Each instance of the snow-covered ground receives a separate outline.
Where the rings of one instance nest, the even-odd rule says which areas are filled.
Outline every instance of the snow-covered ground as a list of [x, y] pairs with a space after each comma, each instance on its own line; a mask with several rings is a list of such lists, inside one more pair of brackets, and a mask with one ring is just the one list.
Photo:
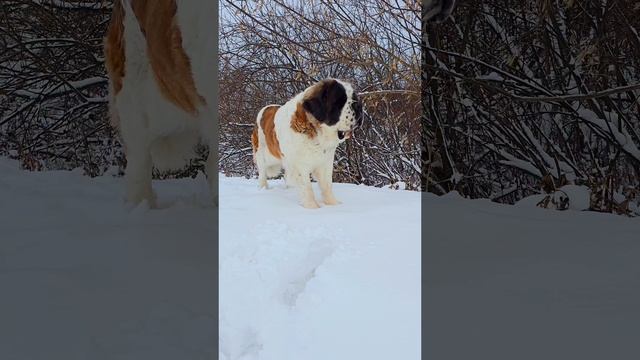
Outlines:
[[298, 204], [295, 189], [285, 189], [282, 181], [270, 181], [271, 190], [259, 190], [256, 180], [221, 177], [220, 182], [220, 358], [227, 360], [293, 360], [420, 359], [421, 312], [420, 297], [420, 193], [334, 183], [335, 196], [344, 204], [307, 211]]
[[426, 194], [424, 198], [424, 271], [424, 336], [423, 350], [425, 358], [442, 360], [473, 359], [516, 359], [520, 360], [559, 359], [640, 359], [640, 219], [591, 212], [546, 210], [534, 207], [537, 201], [524, 201], [515, 206], [502, 205], [483, 200], [467, 200], [453, 194], [443, 197]]
[[208, 206], [208, 193], [205, 178], [154, 182], [161, 209], [126, 208], [122, 202], [123, 179], [109, 176], [91, 179], [76, 171], [27, 172], [19, 170], [16, 161], [0, 160], [0, 360], [47, 359], [83, 360], [92, 359], [212, 359], [219, 339], [220, 359], [308, 359], [418, 359], [420, 355], [420, 206], [418, 193], [337, 184], [335, 192], [344, 205], [309, 211], [298, 205], [293, 189], [282, 189], [275, 180], [272, 190], [258, 191], [256, 180], [220, 177], [220, 339], [215, 338], [215, 275], [215, 210]]
[[19, 170], [16, 162], [0, 158], [0, 360], [69, 360], [212, 359], [215, 355], [215, 306], [216, 293], [212, 283], [217, 271], [211, 260], [215, 256], [214, 209], [206, 207], [207, 185], [204, 179], [156, 182], [155, 186], [163, 209], [150, 211], [144, 208], [126, 209], [122, 202], [122, 179], [106, 176], [92, 179], [73, 171], [28, 172]]
[[[126, 208], [121, 201], [122, 179], [109, 176], [90, 179], [77, 172], [21, 172], [14, 161], [0, 160], [0, 359], [212, 359], [219, 339], [219, 356], [224, 360], [419, 359], [421, 345], [424, 357], [436, 359], [638, 359], [640, 348], [640, 219], [571, 210], [562, 212], [535, 208], [531, 200], [512, 206], [462, 199], [453, 194], [443, 197], [423, 194], [424, 230], [420, 243], [420, 194], [336, 183], [335, 193], [344, 204], [309, 211], [299, 206], [294, 191], [273, 180], [271, 190], [258, 190], [256, 180], [220, 177], [220, 305], [215, 310], [214, 265], [215, 242], [214, 209], [209, 206], [205, 178], [155, 182], [161, 209]], [[424, 340], [421, 344], [421, 263], [424, 267]], [[216, 310], [220, 318], [219, 338], [215, 340]], [[426, 255], [421, 260], [421, 243]]]

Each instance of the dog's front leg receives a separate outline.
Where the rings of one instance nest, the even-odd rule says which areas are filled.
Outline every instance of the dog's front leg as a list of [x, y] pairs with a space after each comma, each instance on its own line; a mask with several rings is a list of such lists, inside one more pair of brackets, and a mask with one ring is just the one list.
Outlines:
[[333, 193], [332, 188], [333, 159], [329, 159], [317, 169], [314, 173], [314, 175], [318, 182], [321, 190], [323, 201], [326, 205], [337, 205], [342, 203], [336, 199]]
[[287, 169], [286, 163], [284, 166], [284, 176], [285, 188], [289, 188], [297, 186], [296, 185], [296, 181], [295, 176], [292, 175], [292, 171]]
[[310, 209], [316, 209], [320, 207], [316, 200], [314, 195], [310, 178], [310, 172], [295, 168], [293, 171], [293, 177], [295, 177], [295, 183], [298, 189], [299, 196], [301, 200], [303, 207]]

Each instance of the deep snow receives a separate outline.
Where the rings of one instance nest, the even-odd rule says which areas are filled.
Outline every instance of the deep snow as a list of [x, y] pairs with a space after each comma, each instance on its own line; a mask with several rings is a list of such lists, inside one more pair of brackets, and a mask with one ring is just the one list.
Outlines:
[[[154, 182], [162, 209], [127, 208], [121, 203], [122, 179], [109, 176], [90, 179], [75, 171], [28, 172], [19, 170], [16, 162], [0, 159], [0, 359], [210, 359], [215, 356], [215, 269], [212, 261], [215, 250], [214, 208], [209, 207], [205, 178]], [[344, 204], [308, 211], [297, 204], [295, 192], [275, 180], [270, 190], [257, 190], [257, 180], [220, 177], [220, 359], [240, 359], [418, 359], [420, 354], [420, 195], [413, 192], [337, 184], [335, 193]], [[513, 207], [482, 200], [468, 201], [453, 194], [443, 197], [422, 195], [424, 216], [424, 332], [423, 356], [436, 359], [640, 359], [640, 219], [571, 210], [562, 212], [535, 208], [530, 200]]]
[[259, 190], [257, 181], [237, 178], [220, 178], [220, 359], [296, 360], [420, 359], [420, 193], [334, 183], [334, 192], [342, 204], [313, 210], [305, 209], [298, 204], [295, 189], [285, 189], [281, 181], [270, 181], [271, 190]]
[[37, 360], [62, 359], [69, 360], [212, 359], [215, 355], [215, 289], [211, 284], [217, 273], [211, 259], [215, 256], [214, 209], [205, 207], [208, 192], [205, 178], [155, 182], [162, 209], [150, 211], [143, 206], [127, 210], [122, 201], [123, 179], [107, 176], [91, 179], [75, 171], [28, 172], [19, 170], [16, 162], [0, 158], [0, 360]]
[[426, 193], [422, 210], [426, 219], [423, 227], [424, 249], [424, 337], [423, 350], [425, 358], [444, 360], [471, 359], [554, 359], [640, 359], [640, 219], [592, 212], [548, 210], [534, 207], [537, 201], [523, 201], [516, 206], [501, 205], [484, 200], [468, 200], [452, 194], [440, 198]]
[[123, 178], [107, 176], [91, 179], [76, 171], [27, 172], [19, 170], [16, 162], [0, 159], [0, 332], [0, 359], [79, 359], [212, 359], [219, 339], [220, 359], [419, 359], [420, 347], [420, 206], [418, 193], [338, 184], [334, 192], [345, 204], [309, 211], [298, 205], [293, 189], [284, 190], [274, 181], [272, 190], [257, 190], [257, 179], [220, 178], [220, 338], [215, 339], [215, 257], [214, 209], [208, 206], [208, 192], [205, 178], [153, 182], [161, 209], [150, 210], [143, 205], [130, 210], [122, 202]]

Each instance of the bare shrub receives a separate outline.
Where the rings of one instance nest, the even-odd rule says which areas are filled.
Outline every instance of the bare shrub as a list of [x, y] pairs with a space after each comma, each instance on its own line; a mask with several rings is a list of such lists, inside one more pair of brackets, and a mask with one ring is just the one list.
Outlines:
[[107, 80], [102, 59], [102, 39], [110, 13], [111, 2], [11, 0], [2, 1], [0, 13], [0, 145], [0, 153], [20, 160], [24, 168], [35, 170], [46, 168], [57, 169], [83, 167], [88, 175], [94, 176], [103, 173], [109, 166], [123, 162], [120, 147], [107, 120]]
[[428, 191], [444, 193], [454, 189], [467, 196], [512, 203], [527, 195], [540, 192], [540, 181], [548, 175], [557, 183], [563, 178], [574, 184], [589, 186], [595, 194], [604, 188], [616, 195], [601, 197], [591, 205], [593, 209], [610, 211], [625, 201], [638, 201], [627, 198], [628, 189], [640, 187], [640, 120], [638, 100], [640, 85], [640, 39], [637, 34], [640, 27], [640, 8], [632, 2], [561, 1], [517, 2], [502, 0], [489, 0], [481, 2], [460, 2], [454, 17], [441, 24], [427, 24], [424, 40], [425, 102], [426, 110], [425, 129], [432, 156], [424, 162], [429, 172]]
[[420, 124], [421, 104], [419, 96], [420, 7], [418, 2], [406, 1], [395, 2], [382, 0], [301, 2], [276, 0], [265, 2], [237, 1], [222, 1], [220, 56], [220, 117], [221, 121], [220, 166], [228, 174], [251, 176], [255, 174], [251, 153], [250, 135], [258, 110], [269, 103], [282, 104], [314, 82], [329, 76], [352, 82], [362, 96], [367, 116], [365, 126], [355, 134], [355, 138], [338, 148], [334, 181], [370, 184], [379, 186], [402, 182], [412, 189], [418, 189], [420, 182]]

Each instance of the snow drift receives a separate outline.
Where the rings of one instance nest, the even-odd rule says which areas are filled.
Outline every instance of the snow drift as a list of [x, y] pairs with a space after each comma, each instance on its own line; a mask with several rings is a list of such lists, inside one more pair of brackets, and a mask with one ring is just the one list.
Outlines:
[[351, 185], [336, 184], [335, 193], [345, 204], [308, 211], [298, 205], [294, 189], [282, 189], [275, 181], [271, 190], [258, 190], [256, 179], [220, 178], [219, 294], [219, 339], [215, 339], [216, 316], [214, 208], [210, 208], [206, 178], [154, 181], [160, 209], [150, 210], [143, 205], [129, 210], [122, 202], [123, 180], [112, 176], [88, 178], [78, 171], [27, 172], [19, 170], [17, 162], [0, 159], [0, 329], [0, 359], [15, 359], [204, 359], [214, 358], [218, 340], [220, 359], [418, 359], [420, 355], [420, 206], [418, 193]]
[[335, 196], [344, 204], [312, 210], [305, 209], [300, 206], [294, 189], [285, 189], [282, 181], [271, 181], [271, 190], [259, 190], [257, 181], [238, 178], [220, 178], [220, 358], [228, 360], [339, 359], [420, 359], [420, 278], [420, 193], [334, 183]]

